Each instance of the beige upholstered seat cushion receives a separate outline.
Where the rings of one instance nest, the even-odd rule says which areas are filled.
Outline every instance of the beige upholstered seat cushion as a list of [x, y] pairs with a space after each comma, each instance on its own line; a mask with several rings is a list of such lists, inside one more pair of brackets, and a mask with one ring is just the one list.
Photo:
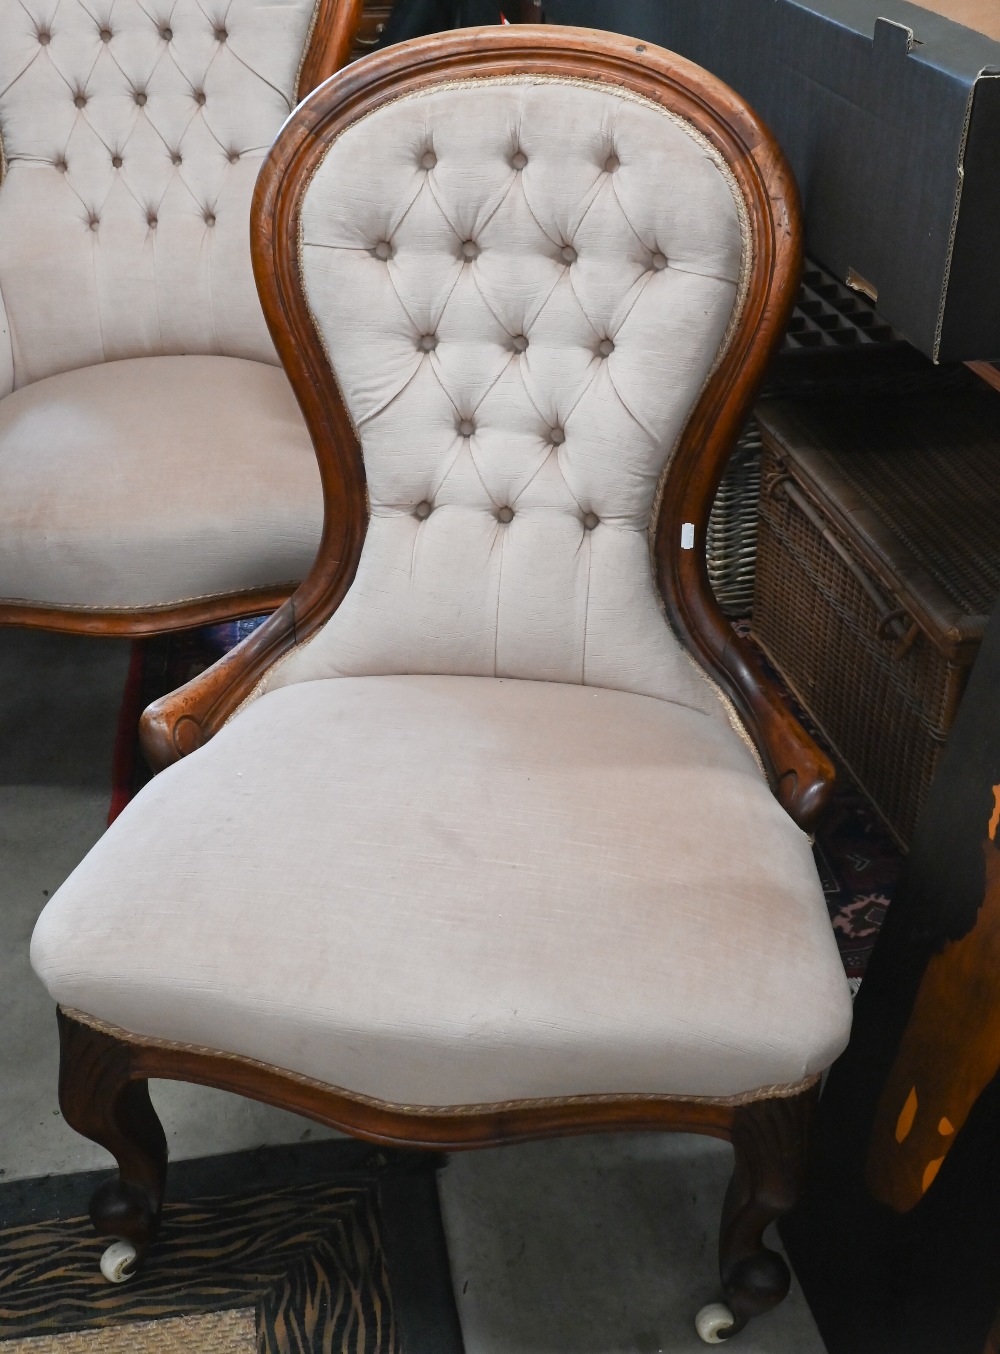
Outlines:
[[32, 940], [32, 962], [56, 1001], [137, 1033], [238, 1053], [398, 1104], [447, 1104], [611, 1092], [729, 1095], [796, 1081], [827, 1066], [847, 1042], [851, 1006], [807, 839], [779, 807], [740, 740], [725, 724], [673, 702], [588, 687], [486, 678], [384, 676], [304, 682], [267, 695], [246, 708], [206, 747], [164, 772], [140, 794], [47, 905]]
[[144, 608], [300, 581], [313, 561], [322, 526], [322, 493], [312, 444], [283, 371], [258, 361], [214, 356], [136, 358], [79, 369], [37, 381], [0, 400], [0, 598], [61, 607]]

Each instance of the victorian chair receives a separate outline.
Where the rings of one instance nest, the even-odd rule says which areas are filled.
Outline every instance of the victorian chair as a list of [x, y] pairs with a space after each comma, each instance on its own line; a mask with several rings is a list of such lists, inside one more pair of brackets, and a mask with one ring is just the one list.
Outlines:
[[248, 221], [254, 182], [265, 152], [295, 103], [345, 62], [361, 18], [361, 0], [94, 0], [14, 0], [0, 7], [0, 622], [97, 633], [142, 634], [273, 608], [306, 576], [322, 533], [322, 492], [310, 439], [266, 330], [251, 276]]
[[800, 222], [793, 179], [771, 136], [733, 92], [689, 62], [618, 35], [530, 26], [458, 31], [393, 47], [339, 73], [292, 114], [262, 170], [253, 207], [253, 257], [268, 324], [315, 441], [325, 493], [325, 530], [315, 568], [290, 600], [214, 668], [145, 712], [144, 746], [161, 770], [46, 906], [33, 938], [32, 962], [61, 1010], [61, 1102], [67, 1122], [114, 1153], [121, 1170], [93, 1199], [94, 1225], [113, 1238], [104, 1267], [119, 1278], [147, 1255], [160, 1215], [167, 1149], [145, 1085], [151, 1076], [206, 1083], [287, 1107], [374, 1142], [454, 1149], [613, 1129], [707, 1132], [733, 1142], [736, 1167], [721, 1219], [720, 1265], [726, 1303], [699, 1317], [704, 1338], [717, 1340], [782, 1299], [790, 1276], [762, 1232], [795, 1198], [819, 1076], [846, 1043], [851, 1007], [806, 834], [832, 783], [832, 767], [775, 697], [747, 648], [722, 618], [706, 584], [705, 529], [715, 486], [796, 292]]

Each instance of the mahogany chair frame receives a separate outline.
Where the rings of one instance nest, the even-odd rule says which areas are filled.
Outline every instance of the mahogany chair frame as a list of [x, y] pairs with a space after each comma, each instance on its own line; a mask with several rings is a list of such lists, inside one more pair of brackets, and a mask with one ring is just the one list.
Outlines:
[[[577, 29], [514, 26], [453, 32], [386, 49], [347, 69], [312, 95], [287, 123], [262, 170], [253, 205], [254, 270], [271, 332], [314, 439], [325, 493], [325, 527], [315, 566], [293, 596], [252, 635], [194, 681], [149, 707], [141, 724], [146, 755], [157, 769], [202, 745], [233, 714], [276, 660], [321, 627], [341, 602], [355, 574], [367, 526], [365, 470], [359, 441], [308, 309], [299, 272], [299, 212], [303, 190], [330, 144], [346, 126], [388, 100], [447, 81], [529, 73], [609, 83], [650, 98], [692, 123], [722, 154], [744, 198], [753, 250], [748, 296], [728, 348], [694, 408], [659, 494], [654, 549], [655, 573], [671, 624], [734, 703], [758, 747], [780, 802], [801, 825], [811, 824], [831, 789], [834, 769], [773, 692], [755, 657], [721, 614], [709, 587], [703, 545], [713, 495], [795, 298], [800, 266], [800, 216], [795, 181], [772, 136], [731, 90], [692, 63], [630, 39]], [[786, 1296], [788, 1266], [762, 1242], [765, 1227], [794, 1203], [800, 1185], [819, 1078], [730, 1099], [685, 1099], [644, 1095], [607, 1095], [437, 1108], [385, 1104], [242, 1058], [130, 1035], [72, 1011], [61, 1011], [61, 1103], [66, 1122], [113, 1153], [120, 1172], [95, 1195], [91, 1216], [101, 1234], [129, 1238], [142, 1258], [156, 1235], [166, 1166], [165, 1140], [146, 1091], [149, 1077], [199, 1082], [287, 1108], [371, 1142], [441, 1149], [462, 1149], [582, 1133], [652, 1129], [709, 1134], [732, 1142], [736, 1166], [723, 1208], [719, 1271], [736, 1330]], [[678, 549], [685, 523], [694, 523], [699, 549]]]
[[[0, 600], [0, 625], [91, 635], [141, 637], [273, 611], [291, 595], [294, 585], [288, 584], [204, 597], [177, 604], [141, 609], [121, 608], [91, 609], [25, 604]], [[365, 0], [317, 0], [296, 84], [296, 104], [348, 62], [362, 18]]]

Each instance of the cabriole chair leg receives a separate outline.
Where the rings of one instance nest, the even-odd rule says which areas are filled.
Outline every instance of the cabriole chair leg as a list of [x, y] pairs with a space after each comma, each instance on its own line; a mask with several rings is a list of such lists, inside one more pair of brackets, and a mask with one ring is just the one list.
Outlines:
[[783, 1257], [763, 1244], [763, 1234], [768, 1225], [793, 1207], [804, 1178], [809, 1131], [818, 1095], [818, 1084], [800, 1095], [752, 1102], [735, 1110], [731, 1132], [735, 1158], [734, 1170], [724, 1203], [720, 1241], [720, 1274], [726, 1303], [711, 1304], [699, 1312], [695, 1322], [700, 1336], [708, 1343], [719, 1343], [739, 1333], [750, 1319], [771, 1310], [788, 1295], [791, 1274]]
[[79, 1133], [106, 1148], [116, 1159], [119, 1173], [100, 1186], [91, 1200], [90, 1215], [97, 1233], [114, 1239], [101, 1258], [102, 1273], [112, 1282], [124, 1282], [136, 1272], [156, 1236], [160, 1221], [167, 1164], [167, 1147], [164, 1131], [150, 1101], [147, 1080], [135, 1075], [128, 1046], [88, 1026], [76, 1022], [59, 1011], [61, 1053], [59, 1095], [64, 1120]]

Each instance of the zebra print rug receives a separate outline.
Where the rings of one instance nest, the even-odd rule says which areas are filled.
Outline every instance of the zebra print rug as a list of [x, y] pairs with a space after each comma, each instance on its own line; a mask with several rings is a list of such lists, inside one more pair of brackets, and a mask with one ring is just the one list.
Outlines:
[[390, 1156], [355, 1143], [334, 1141], [293, 1148], [272, 1148], [172, 1167], [160, 1235], [143, 1271], [127, 1284], [111, 1285], [100, 1276], [99, 1260], [106, 1242], [94, 1234], [83, 1203], [104, 1172], [0, 1186], [0, 1354], [127, 1354], [147, 1350], [209, 1354], [429, 1354], [460, 1354], [461, 1344], [437, 1203], [434, 1167], [403, 1153]]

